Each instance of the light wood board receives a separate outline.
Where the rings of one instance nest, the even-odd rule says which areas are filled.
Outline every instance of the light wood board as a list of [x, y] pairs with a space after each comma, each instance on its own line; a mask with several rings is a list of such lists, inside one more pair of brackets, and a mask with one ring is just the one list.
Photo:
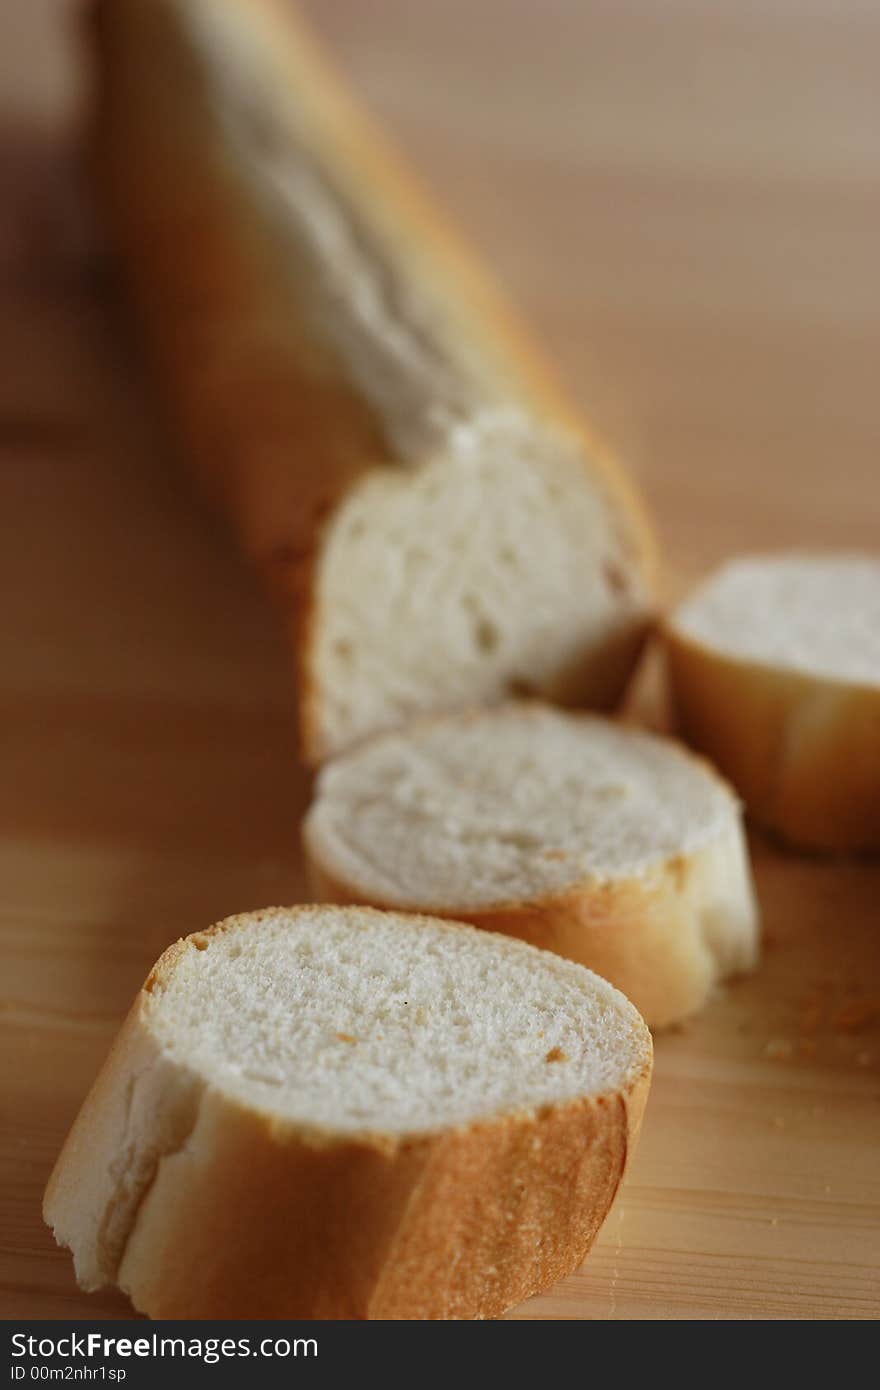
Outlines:
[[[729, 552], [776, 545], [877, 546], [880, 535], [880, 273], [880, 93], [876, 81], [880, 9], [854, 0], [735, 1], [473, 0], [321, 0], [320, 23], [353, 78], [530, 313], [570, 382], [638, 472], [659, 520], [674, 592]], [[124, 1298], [77, 1293], [69, 1260], [40, 1223], [40, 1194], [62, 1138], [134, 991], [164, 945], [226, 913], [301, 896], [296, 826], [308, 792], [293, 763], [288, 670], [273, 617], [221, 528], [205, 515], [175, 465], [115, 303], [112, 282], [69, 195], [76, 85], [62, 0], [4, 7], [0, 21], [0, 156], [8, 223], [0, 248], [4, 308], [0, 320], [0, 549], [3, 658], [0, 674], [0, 917], [3, 1001], [0, 1300], [6, 1317], [125, 1316]], [[761, 973], [727, 990], [699, 1021], [657, 1039], [656, 1079], [638, 1154], [616, 1208], [583, 1270], [514, 1314], [533, 1318], [876, 1317], [880, 1311], [880, 1038], [880, 865], [800, 859], [754, 839], [755, 866], [768, 937]]]

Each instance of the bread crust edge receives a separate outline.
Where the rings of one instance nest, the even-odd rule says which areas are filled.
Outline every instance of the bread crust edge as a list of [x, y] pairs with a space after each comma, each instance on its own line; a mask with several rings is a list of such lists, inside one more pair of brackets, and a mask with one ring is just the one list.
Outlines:
[[728, 655], [686, 635], [671, 619], [663, 625], [662, 634], [675, 717], [686, 740], [713, 760], [738, 791], [755, 821], [795, 847], [830, 852], [880, 852], [880, 689], [795, 671]]

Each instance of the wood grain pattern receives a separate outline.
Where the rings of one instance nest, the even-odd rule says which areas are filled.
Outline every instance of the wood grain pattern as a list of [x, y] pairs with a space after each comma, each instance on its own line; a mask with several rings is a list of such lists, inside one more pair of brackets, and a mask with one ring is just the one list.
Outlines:
[[[728, 0], [483, 1], [327, 0], [312, 6], [350, 73], [530, 312], [572, 384], [637, 467], [660, 521], [675, 589], [732, 550], [771, 545], [876, 545], [880, 531], [880, 423], [875, 375], [880, 351], [880, 94], [876, 82], [880, 11], [859, 0], [766, 0], [759, 8]], [[3, 306], [0, 322], [0, 598], [5, 659], [0, 670], [0, 929], [3, 941], [0, 1301], [6, 1317], [125, 1316], [119, 1295], [82, 1296], [38, 1215], [42, 1188], [64, 1133], [138, 983], [166, 943], [227, 913], [301, 896], [296, 827], [309, 790], [293, 766], [287, 666], [270, 612], [222, 531], [193, 500], [174, 462], [116, 304], [113, 282], [70, 193], [76, 76], [66, 32], [74, 3], [38, 0], [3, 9], [0, 52], [0, 160], [11, 217], [0, 248]], [[880, 1047], [880, 865], [798, 859], [757, 838], [753, 845], [768, 942], [762, 972], [725, 992], [699, 1021], [658, 1039], [656, 1078], [640, 1149], [619, 1202], [584, 1270], [514, 1314], [530, 1318], [875, 1317], [880, 1313]]]

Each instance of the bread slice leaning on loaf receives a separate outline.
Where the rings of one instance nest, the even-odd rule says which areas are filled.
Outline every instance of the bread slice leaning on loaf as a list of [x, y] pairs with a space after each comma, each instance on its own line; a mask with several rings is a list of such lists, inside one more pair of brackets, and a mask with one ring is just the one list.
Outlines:
[[98, 6], [94, 157], [108, 220], [194, 468], [233, 518], [244, 545], [280, 599], [297, 658], [302, 744], [311, 762], [416, 712], [493, 701], [527, 689], [561, 702], [610, 707], [617, 700], [638, 655], [652, 607], [651, 542], [640, 502], [623, 474], [568, 404], [503, 302], [365, 121], [288, 7], [268, 0], [106, 0]]
[[634, 1007], [606, 982], [570, 963], [517, 943], [443, 922], [358, 908], [298, 907], [240, 915], [170, 947], [148, 978], [68, 1138], [47, 1189], [43, 1211], [58, 1240], [73, 1250], [78, 1279], [86, 1290], [117, 1283], [138, 1308], [156, 1318], [471, 1318], [495, 1316], [574, 1269], [584, 1258], [615, 1196], [635, 1140], [650, 1082], [651, 1037]]
[[742, 558], [725, 565], [682, 604], [665, 625], [664, 636], [672, 693], [680, 727], [686, 739], [711, 757], [736, 786], [755, 819], [793, 844], [819, 850], [880, 851], [880, 557], [854, 554], [781, 554]]
[[418, 721], [402, 731], [377, 736], [322, 768], [303, 834], [315, 892], [326, 901], [360, 902], [443, 915], [526, 940], [589, 966], [630, 996], [652, 1026], [672, 1023], [701, 1008], [719, 979], [755, 965], [758, 949], [758, 921], [738, 801], [709, 767], [673, 742], [596, 716], [576, 715], [525, 702], [494, 710]]

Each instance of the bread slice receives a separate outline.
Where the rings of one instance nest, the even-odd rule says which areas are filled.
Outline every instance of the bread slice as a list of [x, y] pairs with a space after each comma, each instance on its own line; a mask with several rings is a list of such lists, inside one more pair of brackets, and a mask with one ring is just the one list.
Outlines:
[[664, 628], [672, 693], [681, 729], [689, 741], [712, 757], [739, 790], [754, 818], [795, 844], [825, 850], [880, 850], [880, 558], [862, 554], [782, 554], [742, 558], [724, 566], [683, 603]]
[[326, 900], [426, 911], [509, 934], [587, 965], [628, 994], [652, 1026], [671, 1023], [701, 1008], [718, 979], [754, 965], [758, 947], [758, 922], [738, 803], [724, 783], [704, 764], [670, 741], [599, 717], [569, 714], [535, 704], [513, 703], [498, 710], [420, 721], [406, 730], [376, 737], [324, 767], [303, 829], [315, 892]]
[[297, 657], [302, 748], [311, 762], [419, 711], [495, 701], [526, 688], [562, 702], [612, 706], [638, 655], [652, 606], [651, 543], [642, 507], [627, 479], [566, 401], [506, 306], [365, 121], [289, 8], [263, 0], [111, 0], [99, 6], [94, 154], [108, 218], [194, 467], [231, 515], [246, 549], [278, 595]]
[[140, 1310], [158, 1318], [470, 1318], [492, 1316], [556, 1280], [581, 1263], [610, 1207], [636, 1137], [653, 1064], [650, 1036], [634, 1007], [606, 982], [545, 952], [448, 923], [367, 909], [305, 906], [238, 915], [170, 947], [150, 975], [71, 1131], [46, 1191], [44, 1214], [60, 1242], [72, 1248], [79, 1282], [87, 1289], [118, 1283]]

